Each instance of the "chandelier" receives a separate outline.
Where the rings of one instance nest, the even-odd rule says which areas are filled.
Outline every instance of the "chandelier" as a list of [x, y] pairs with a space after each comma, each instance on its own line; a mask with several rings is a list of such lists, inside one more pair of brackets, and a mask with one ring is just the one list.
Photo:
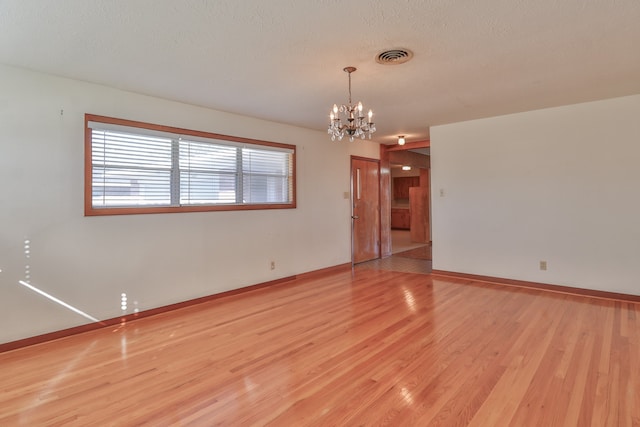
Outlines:
[[[356, 106], [352, 104], [351, 93], [351, 73], [356, 71], [356, 68], [349, 66], [342, 70], [348, 73], [349, 89], [349, 97], [348, 104], [338, 107], [335, 103], [330, 114], [330, 121], [328, 129], [328, 133], [331, 137], [332, 141], [341, 140], [346, 134], [352, 143], [354, 138], [358, 138], [364, 139], [366, 135], [370, 140], [372, 135], [376, 130], [375, 124], [372, 120], [373, 113], [370, 109], [366, 117], [363, 113], [363, 105], [359, 101]], [[345, 123], [340, 119], [339, 112], [345, 115]]]

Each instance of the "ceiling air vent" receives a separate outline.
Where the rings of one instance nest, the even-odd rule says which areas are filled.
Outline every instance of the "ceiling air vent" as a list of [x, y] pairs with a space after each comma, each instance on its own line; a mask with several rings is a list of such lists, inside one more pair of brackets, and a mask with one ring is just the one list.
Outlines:
[[376, 61], [381, 64], [386, 65], [395, 65], [404, 63], [408, 61], [413, 57], [413, 53], [410, 49], [399, 48], [397, 49], [392, 49], [384, 51], [380, 53], [376, 56]]

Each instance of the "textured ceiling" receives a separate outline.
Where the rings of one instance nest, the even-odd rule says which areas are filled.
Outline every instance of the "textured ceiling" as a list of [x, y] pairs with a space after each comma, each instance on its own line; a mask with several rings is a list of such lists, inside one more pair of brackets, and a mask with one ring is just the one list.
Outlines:
[[[341, 69], [349, 65], [359, 68], [352, 76], [353, 97], [374, 110], [378, 129], [376, 141], [391, 144], [400, 133], [410, 141], [427, 138], [429, 126], [591, 100], [640, 93], [640, 0], [352, 0], [348, 1], [328, 0], [180, 0], [0, 0], [0, 63], [22, 67], [178, 101], [325, 131], [330, 105], [347, 102], [347, 75]], [[383, 67], [374, 58], [383, 49], [406, 47], [416, 54], [409, 63]]]

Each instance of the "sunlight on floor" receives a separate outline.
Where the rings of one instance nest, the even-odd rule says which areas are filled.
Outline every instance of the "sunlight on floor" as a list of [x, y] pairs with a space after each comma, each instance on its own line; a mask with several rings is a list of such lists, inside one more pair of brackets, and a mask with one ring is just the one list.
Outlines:
[[412, 242], [410, 238], [410, 230], [401, 230], [391, 229], [392, 249], [392, 255], [397, 253], [420, 247], [425, 246], [425, 243], [420, 243]]

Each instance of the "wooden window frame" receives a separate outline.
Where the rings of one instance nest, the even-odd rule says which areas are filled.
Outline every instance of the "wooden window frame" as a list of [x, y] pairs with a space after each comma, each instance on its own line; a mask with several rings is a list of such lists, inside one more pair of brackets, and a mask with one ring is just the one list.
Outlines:
[[[258, 140], [207, 132], [193, 130], [97, 115], [91, 114], [85, 114], [84, 168], [85, 190], [84, 197], [85, 201], [84, 212], [85, 216], [124, 215], [166, 213], [193, 212], [286, 209], [296, 208], [296, 145]], [[281, 148], [292, 151], [291, 178], [290, 186], [291, 200], [287, 203], [242, 203], [206, 205], [167, 206], [133, 207], [93, 207], [92, 197], [93, 193], [92, 180], [93, 176], [92, 147], [92, 130], [89, 122], [94, 122], [126, 127], [138, 128], [180, 135], [186, 135], [201, 138], [220, 140], [256, 146]]]

